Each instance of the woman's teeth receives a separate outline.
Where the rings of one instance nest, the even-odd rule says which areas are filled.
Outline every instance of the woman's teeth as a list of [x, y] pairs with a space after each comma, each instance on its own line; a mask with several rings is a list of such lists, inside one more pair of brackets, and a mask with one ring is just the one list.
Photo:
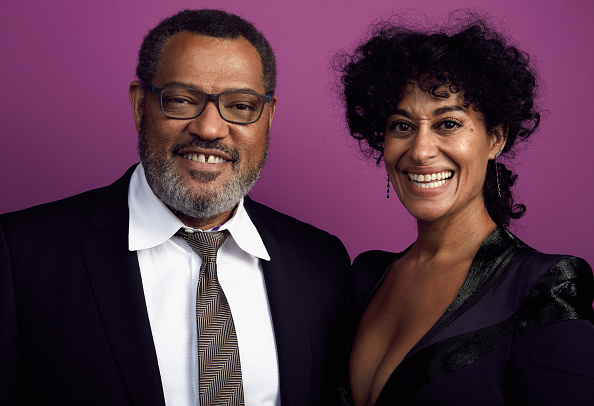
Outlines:
[[190, 160], [202, 163], [216, 164], [219, 163], [226, 162], [226, 160], [221, 157], [216, 155], [212, 155], [198, 154], [191, 153], [189, 154], [183, 154], [183, 157]]
[[407, 174], [412, 185], [417, 187], [424, 188], [434, 188], [439, 187], [445, 184], [452, 176], [452, 171], [444, 171], [431, 174], [416, 174], [409, 172]]

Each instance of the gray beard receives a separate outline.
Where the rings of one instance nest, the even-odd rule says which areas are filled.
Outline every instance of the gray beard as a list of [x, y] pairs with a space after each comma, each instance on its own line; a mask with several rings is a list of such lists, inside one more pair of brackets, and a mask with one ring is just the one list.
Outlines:
[[[237, 205], [241, 199], [248, 193], [259, 177], [267, 158], [268, 152], [268, 134], [265, 153], [257, 168], [239, 173], [239, 155], [235, 150], [230, 150], [217, 141], [210, 141], [196, 138], [190, 143], [174, 147], [170, 153], [169, 160], [159, 156], [150, 150], [146, 138], [145, 120], [143, 115], [140, 127], [138, 145], [139, 154], [148, 184], [159, 199], [174, 212], [180, 213], [188, 217], [203, 220], [213, 218], [227, 211]], [[210, 195], [195, 194], [191, 189], [187, 187], [173, 169], [173, 158], [178, 150], [190, 147], [198, 147], [216, 149], [224, 151], [233, 158], [233, 170], [235, 175], [217, 191]], [[210, 182], [217, 178], [220, 174], [190, 171], [192, 178], [198, 182]]]

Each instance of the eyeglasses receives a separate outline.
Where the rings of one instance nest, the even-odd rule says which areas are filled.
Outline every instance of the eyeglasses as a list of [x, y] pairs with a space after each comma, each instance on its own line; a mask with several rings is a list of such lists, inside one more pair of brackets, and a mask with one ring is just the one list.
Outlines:
[[168, 117], [176, 119], [192, 119], [198, 117], [203, 111], [206, 105], [210, 100], [214, 101], [221, 118], [228, 122], [238, 124], [250, 124], [258, 121], [261, 115], [265, 104], [271, 102], [275, 92], [271, 92], [266, 95], [246, 92], [225, 92], [217, 94], [209, 94], [193, 88], [175, 87], [157, 87], [141, 80], [142, 85], [151, 92], [159, 95], [160, 107], [163, 114]]

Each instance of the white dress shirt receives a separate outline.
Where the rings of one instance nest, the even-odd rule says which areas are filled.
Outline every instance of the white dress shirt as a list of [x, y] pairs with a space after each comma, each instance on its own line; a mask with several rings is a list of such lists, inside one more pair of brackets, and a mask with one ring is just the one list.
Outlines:
[[[199, 406], [197, 338], [195, 302], [201, 259], [183, 239], [173, 236], [184, 224], [153, 193], [146, 181], [143, 169], [140, 164], [133, 173], [129, 187], [128, 200], [130, 212], [129, 227], [129, 250], [137, 252], [149, 319], [157, 356], [166, 404], [170, 406]], [[244, 208], [242, 199], [234, 215], [219, 230], [228, 229], [230, 234], [217, 254], [217, 270], [219, 282], [225, 293], [232, 313], [238, 341], [246, 406], [280, 405], [280, 396], [277, 353], [273, 329], [261, 264], [262, 259], [269, 262], [270, 258], [257, 230]]]

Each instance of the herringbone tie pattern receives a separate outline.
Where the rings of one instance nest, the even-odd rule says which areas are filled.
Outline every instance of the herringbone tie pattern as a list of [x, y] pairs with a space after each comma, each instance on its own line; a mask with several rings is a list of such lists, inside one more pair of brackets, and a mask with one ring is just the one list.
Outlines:
[[198, 342], [199, 372], [199, 394], [201, 406], [244, 406], [243, 388], [238, 344], [233, 320], [229, 305], [217, 278], [216, 263], [217, 251], [230, 233], [226, 230], [219, 232], [199, 232], [189, 233], [182, 228], [175, 235], [184, 238], [195, 252], [199, 254], [203, 261], [199, 278], [196, 305], [196, 311]]

